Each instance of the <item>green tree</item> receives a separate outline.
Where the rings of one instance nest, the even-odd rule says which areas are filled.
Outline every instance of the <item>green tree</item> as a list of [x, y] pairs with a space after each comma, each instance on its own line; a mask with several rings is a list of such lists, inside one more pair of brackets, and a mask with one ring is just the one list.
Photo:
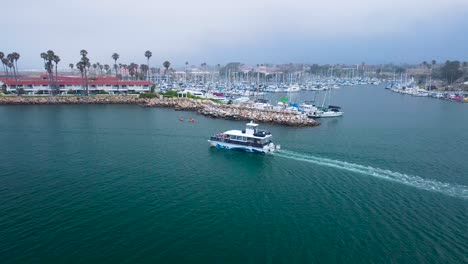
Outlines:
[[460, 68], [460, 62], [458, 61], [451, 61], [447, 60], [445, 64], [440, 68], [440, 72], [442, 76], [447, 82], [449, 84], [453, 84], [458, 78], [462, 77], [463, 73], [463, 72]]

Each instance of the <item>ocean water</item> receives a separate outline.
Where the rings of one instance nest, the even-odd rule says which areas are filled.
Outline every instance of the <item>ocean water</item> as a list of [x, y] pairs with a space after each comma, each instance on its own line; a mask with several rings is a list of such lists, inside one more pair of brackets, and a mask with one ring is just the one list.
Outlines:
[[[206, 138], [215, 133], [243, 127], [245, 122], [206, 118], [190, 112], [179, 112], [169, 109], [120, 105], [32, 106], [0, 106], [0, 263], [389, 263], [468, 263], [468, 105], [392, 93], [381, 86], [353, 86], [335, 90], [330, 103], [342, 106], [345, 114], [342, 118], [320, 120], [321, 127], [299, 128], [261, 124], [261, 128], [270, 130], [283, 150], [275, 155], [257, 155], [209, 148]], [[304, 92], [291, 98], [312, 99], [314, 93]], [[196, 123], [180, 122], [179, 116], [196, 118]]]

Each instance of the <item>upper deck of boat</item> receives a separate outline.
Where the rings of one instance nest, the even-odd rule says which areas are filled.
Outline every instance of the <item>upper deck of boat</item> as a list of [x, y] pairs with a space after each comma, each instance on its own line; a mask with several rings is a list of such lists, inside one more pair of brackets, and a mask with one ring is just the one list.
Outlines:
[[261, 139], [270, 138], [271, 136], [271, 134], [267, 133], [264, 134], [264, 136], [257, 136], [254, 134], [249, 134], [244, 132], [240, 130], [228, 130], [230, 131], [226, 131], [222, 134], [237, 136], [248, 137], [248, 138]]

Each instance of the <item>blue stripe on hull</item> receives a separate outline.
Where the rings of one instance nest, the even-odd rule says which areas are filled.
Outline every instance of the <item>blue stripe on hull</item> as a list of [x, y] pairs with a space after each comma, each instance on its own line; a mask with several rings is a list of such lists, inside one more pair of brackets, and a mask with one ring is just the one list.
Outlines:
[[247, 148], [243, 147], [230, 147], [225, 145], [217, 144], [214, 146], [218, 149], [226, 149], [238, 151], [248, 152], [252, 153], [256, 153], [265, 154], [265, 152], [260, 150]]

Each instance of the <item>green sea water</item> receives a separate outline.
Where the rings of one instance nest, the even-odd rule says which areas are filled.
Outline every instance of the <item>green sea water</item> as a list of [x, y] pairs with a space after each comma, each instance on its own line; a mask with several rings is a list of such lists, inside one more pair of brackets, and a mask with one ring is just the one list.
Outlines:
[[[283, 150], [276, 155], [257, 155], [209, 148], [207, 139], [210, 135], [230, 129], [243, 129], [245, 122], [206, 118], [191, 112], [179, 112], [169, 109], [119, 105], [0, 106], [0, 263], [468, 263], [468, 104], [464, 104], [392, 93], [379, 86], [354, 86], [333, 91], [332, 103], [343, 107], [345, 114], [342, 118], [320, 120], [321, 127], [299, 128], [262, 124], [260, 128], [269, 129]], [[179, 116], [196, 118], [196, 123], [180, 122]], [[312, 99], [312, 92], [302, 92], [297, 98]]]

